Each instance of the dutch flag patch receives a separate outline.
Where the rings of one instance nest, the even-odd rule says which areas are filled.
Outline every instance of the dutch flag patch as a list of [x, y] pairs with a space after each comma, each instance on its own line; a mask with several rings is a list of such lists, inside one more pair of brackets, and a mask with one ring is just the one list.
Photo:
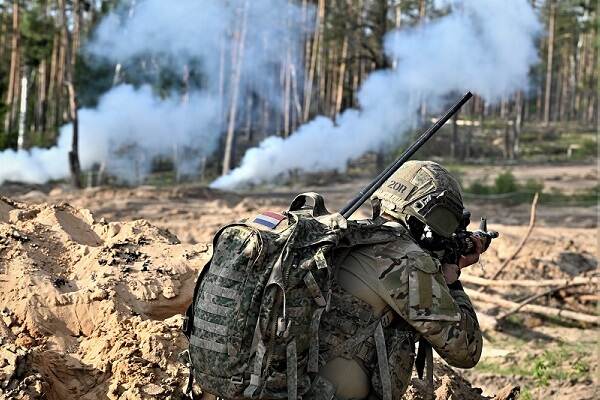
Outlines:
[[282, 220], [286, 218], [283, 214], [267, 211], [259, 215], [254, 218], [253, 222], [267, 227], [273, 229], [277, 227]]

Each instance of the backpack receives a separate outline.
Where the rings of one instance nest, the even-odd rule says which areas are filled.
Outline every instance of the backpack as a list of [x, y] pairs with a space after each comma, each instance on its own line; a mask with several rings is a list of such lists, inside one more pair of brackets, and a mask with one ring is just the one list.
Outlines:
[[264, 213], [251, 220], [227, 225], [219, 230], [213, 240], [213, 255], [197, 279], [192, 302], [187, 311], [184, 332], [189, 340], [189, 355], [193, 377], [205, 392], [228, 399], [296, 399], [307, 393], [315, 381], [319, 368], [319, 325], [323, 313], [328, 311], [334, 269], [331, 263], [334, 250], [365, 244], [382, 243], [396, 238], [394, 233], [379, 226], [372, 228], [368, 225], [346, 220], [339, 214], [328, 213], [321, 195], [312, 192], [298, 195], [284, 214]]

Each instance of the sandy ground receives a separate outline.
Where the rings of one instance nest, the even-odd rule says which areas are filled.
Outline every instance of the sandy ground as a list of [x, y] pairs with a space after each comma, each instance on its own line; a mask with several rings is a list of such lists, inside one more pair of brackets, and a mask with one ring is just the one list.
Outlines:
[[[267, 210], [284, 210], [296, 192], [311, 189], [324, 193], [330, 210], [338, 210], [364, 182], [360, 180], [332, 186], [276, 187], [236, 194], [216, 192], [197, 185], [157, 188], [114, 189], [104, 188], [78, 191], [56, 188], [49, 190], [17, 190], [6, 185], [0, 192], [11, 196], [0, 204], [0, 398], [61, 399], [182, 399], [187, 370], [176, 355], [187, 346], [179, 330], [183, 311], [190, 301], [194, 277], [210, 253], [209, 241], [219, 226]], [[438, 398], [485, 398], [459, 378], [461, 374], [489, 397], [507, 386], [521, 385], [523, 399], [599, 399], [598, 330], [594, 326], [557, 318], [551, 319], [529, 314], [518, 314], [500, 325], [498, 331], [487, 331], [483, 361], [472, 371], [452, 371], [438, 365]], [[503, 279], [550, 279], [597, 275], [598, 240], [596, 208], [538, 208], [538, 222], [529, 241], [502, 275]], [[488, 215], [491, 227], [502, 233], [479, 265], [473, 266], [469, 274], [490, 276], [514, 250], [524, 234], [529, 216], [529, 205], [508, 208], [498, 204], [471, 204], [474, 217]], [[555, 292], [535, 301], [539, 304], [597, 315], [597, 287], [587, 285]], [[516, 302], [546, 289], [534, 288], [509, 289], [487, 292]], [[502, 311], [493, 305], [476, 301], [477, 310], [492, 317]], [[415, 381], [409, 398], [418, 398], [419, 381]], [[365, 208], [356, 216], [366, 217], [369, 211]]]

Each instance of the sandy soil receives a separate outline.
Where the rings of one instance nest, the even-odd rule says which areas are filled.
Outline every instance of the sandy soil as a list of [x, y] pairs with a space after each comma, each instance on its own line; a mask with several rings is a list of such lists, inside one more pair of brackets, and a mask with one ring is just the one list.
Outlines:
[[[283, 187], [236, 194], [217, 192], [195, 185], [163, 188], [143, 187], [132, 189], [91, 189], [74, 192], [65, 189], [13, 191], [11, 198], [0, 201], [0, 398], [59, 399], [177, 399], [182, 397], [188, 369], [176, 357], [187, 345], [179, 330], [184, 309], [190, 301], [194, 277], [210, 253], [209, 241], [220, 225], [266, 210], [284, 210], [295, 194], [307, 188], [324, 192], [330, 209], [338, 210], [363, 182], [359, 181], [326, 187]], [[568, 320], [554, 320], [520, 313], [500, 326], [500, 331], [487, 331], [484, 356], [479, 366], [469, 371], [453, 371], [440, 364], [437, 368], [437, 398], [484, 398], [520, 384], [523, 399], [551, 398], [572, 399], [596, 399], [599, 388], [598, 350], [598, 329]], [[536, 228], [527, 244], [502, 275], [502, 279], [541, 279], [597, 276], [598, 238], [596, 220], [598, 208], [540, 208]], [[479, 265], [472, 266], [470, 274], [490, 276], [513, 251], [525, 232], [530, 206], [507, 208], [497, 204], [473, 204], [474, 217], [487, 213], [492, 227], [502, 233]], [[535, 303], [597, 315], [597, 288], [589, 285], [560, 291], [539, 299]], [[516, 301], [544, 290], [535, 288], [489, 292]], [[493, 317], [502, 310], [477, 301], [476, 309]], [[419, 380], [414, 381], [409, 398], [420, 399]], [[368, 208], [357, 214], [358, 218], [368, 216]], [[472, 389], [462, 376], [481, 389]]]

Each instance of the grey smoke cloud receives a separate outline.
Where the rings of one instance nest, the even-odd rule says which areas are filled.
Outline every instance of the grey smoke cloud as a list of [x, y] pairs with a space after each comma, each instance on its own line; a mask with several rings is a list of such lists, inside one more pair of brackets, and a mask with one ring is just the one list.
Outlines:
[[[146, 173], [153, 156], [188, 155], [177, 159], [178, 171], [186, 173], [197, 173], [199, 161], [216, 150], [222, 127], [223, 107], [227, 107], [230, 95], [231, 54], [238, 42], [234, 37], [242, 19], [242, 9], [246, 7], [247, 27], [243, 61], [241, 65], [240, 102], [251, 93], [268, 102], [275, 111], [280, 103], [278, 67], [289, 51], [291, 63], [298, 63], [299, 47], [306, 25], [301, 22], [313, 20], [311, 8], [304, 10], [287, 0], [136, 0], [134, 10], [119, 10], [106, 16], [100, 24], [85, 49], [89, 54], [112, 63], [122, 63], [128, 73], [136, 73], [136, 68], [127, 69], [128, 65], [139, 65], [140, 59], [171, 69], [181, 77], [184, 65], [199, 66], [203, 84], [201, 88], [191, 88], [184, 102], [181, 93], [174, 92], [160, 98], [146, 85], [136, 88], [125, 84], [117, 86], [103, 95], [95, 109], [79, 109], [80, 133], [79, 147], [82, 167], [88, 168], [95, 163], [104, 163], [107, 171], [128, 180], [134, 180]], [[71, 143], [71, 125], [61, 127], [57, 145], [49, 149], [36, 148], [26, 151], [0, 151], [0, 184], [7, 180], [39, 183], [68, 176], [68, 153]], [[225, 82], [222, 91], [219, 87], [219, 82]]]
[[527, 0], [513, 0], [508, 4], [503, 0], [455, 0], [440, 3], [452, 6], [452, 13], [413, 29], [396, 31], [388, 35], [385, 42], [385, 51], [390, 58], [397, 60], [396, 69], [373, 72], [358, 92], [360, 110], [348, 109], [338, 116], [335, 123], [330, 118], [318, 117], [301, 127], [288, 138], [270, 137], [245, 153], [240, 165], [229, 174], [214, 181], [211, 186], [226, 189], [273, 180], [292, 170], [311, 172], [327, 170], [344, 170], [349, 161], [366, 153], [396, 142], [412, 125], [421, 101], [427, 102], [430, 110], [439, 110], [448, 94], [470, 90], [492, 102], [528, 86], [528, 72], [538, 59], [534, 42], [541, 25]]

